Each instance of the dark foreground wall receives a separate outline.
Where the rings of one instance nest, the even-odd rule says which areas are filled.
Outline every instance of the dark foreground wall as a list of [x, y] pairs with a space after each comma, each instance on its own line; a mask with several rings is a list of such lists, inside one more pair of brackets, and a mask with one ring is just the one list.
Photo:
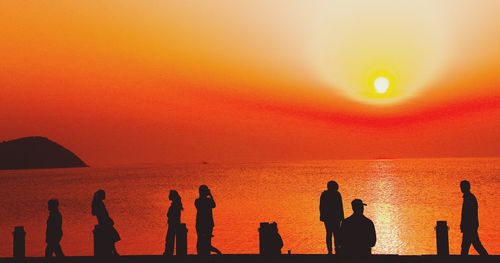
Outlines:
[[445, 256], [441, 257], [435, 256], [402, 256], [378, 255], [365, 258], [345, 257], [322, 255], [290, 255], [274, 256], [244, 255], [229, 255], [201, 257], [192, 255], [192, 256], [169, 257], [159, 256], [124, 256], [113, 258], [75, 257], [69, 257], [57, 259], [33, 258], [27, 258], [23, 260], [15, 260], [7, 258], [0, 259], [0, 263], [9, 262], [30, 262], [34, 263], [51, 262], [85, 263], [92, 262], [109, 262], [132, 263], [158, 263], [162, 262], [175, 263], [264, 263], [270, 262], [275, 263], [345, 263], [356, 262], [379, 263], [427, 263], [444, 262], [467, 263], [500, 262], [500, 256], [469, 256], [465, 257], [457, 256]]

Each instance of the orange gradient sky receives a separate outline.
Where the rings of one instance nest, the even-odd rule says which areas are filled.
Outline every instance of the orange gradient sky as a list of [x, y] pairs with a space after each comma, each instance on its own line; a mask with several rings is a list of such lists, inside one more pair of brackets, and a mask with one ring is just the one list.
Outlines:
[[[51, 1], [0, 1], [0, 141], [31, 135], [46, 136], [70, 148], [91, 165], [186, 162], [235, 162], [351, 158], [400, 158], [411, 157], [500, 156], [500, 25], [500, 0], [391, 1], [284, 1]], [[387, 77], [391, 84], [387, 93], [378, 95], [371, 84], [377, 76]]]

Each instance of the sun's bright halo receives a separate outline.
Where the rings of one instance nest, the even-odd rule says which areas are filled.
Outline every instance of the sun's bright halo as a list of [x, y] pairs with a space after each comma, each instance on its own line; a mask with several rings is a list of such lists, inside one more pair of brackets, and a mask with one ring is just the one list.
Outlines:
[[377, 93], [382, 94], [386, 93], [387, 92], [390, 85], [390, 83], [388, 79], [385, 77], [381, 76], [377, 78], [376, 78], [374, 82], [374, 86]]

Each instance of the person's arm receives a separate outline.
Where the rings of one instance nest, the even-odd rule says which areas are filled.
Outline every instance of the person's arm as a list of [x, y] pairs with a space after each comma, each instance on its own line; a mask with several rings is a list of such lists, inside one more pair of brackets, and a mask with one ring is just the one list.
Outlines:
[[370, 222], [370, 237], [369, 241], [370, 243], [370, 247], [374, 247], [376, 243], [376, 232], [373, 222]]
[[210, 204], [211, 208], [215, 208], [216, 206], [216, 204], [213, 196], [210, 192], [209, 196]]
[[324, 192], [323, 192], [320, 197], [320, 204], [319, 208], [320, 212], [320, 221], [324, 221], [324, 218], [325, 204], [326, 206], [324, 198], [325, 194]]
[[62, 215], [59, 213], [56, 218], [56, 225], [58, 229], [62, 230]]
[[339, 200], [340, 204], [339, 204], [341, 219], [341, 221], [343, 221], [345, 217], [344, 216], [343, 202], [341, 194], [339, 192]]

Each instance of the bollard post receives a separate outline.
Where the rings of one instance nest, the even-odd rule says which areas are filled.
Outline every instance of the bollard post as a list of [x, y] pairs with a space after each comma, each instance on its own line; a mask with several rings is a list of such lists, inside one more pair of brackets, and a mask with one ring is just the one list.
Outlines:
[[24, 258], [25, 256], [25, 237], [26, 233], [23, 226], [16, 226], [13, 233], [13, 257], [16, 258]]
[[176, 239], [176, 255], [185, 256], [187, 255], [187, 233], [188, 231], [185, 223], [181, 223], [179, 226]]
[[437, 255], [449, 255], [449, 246], [448, 231], [449, 229], [447, 225], [447, 221], [437, 221], [435, 229], [436, 231], [436, 237]]
[[93, 248], [94, 252], [94, 256], [97, 257], [105, 256], [107, 252], [106, 244], [103, 239], [103, 231], [102, 226], [98, 225], [95, 225], [93, 232], [93, 238], [94, 244]]
[[268, 239], [268, 235], [269, 223], [265, 222], [261, 222], [258, 230], [259, 232], [259, 254], [261, 255], [266, 254], [268, 253], [267, 249], [268, 243], [267, 245]]

